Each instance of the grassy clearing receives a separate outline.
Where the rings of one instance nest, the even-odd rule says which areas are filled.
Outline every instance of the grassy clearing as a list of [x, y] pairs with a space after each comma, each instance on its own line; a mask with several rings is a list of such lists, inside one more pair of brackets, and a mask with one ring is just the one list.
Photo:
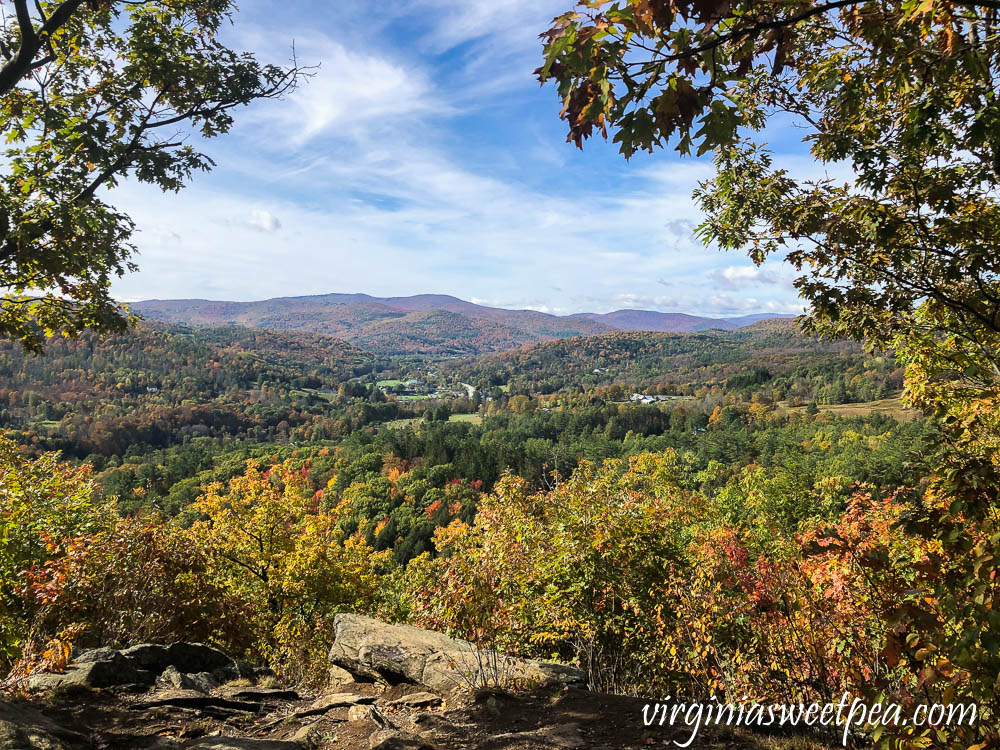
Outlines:
[[[408, 418], [395, 420], [385, 423], [385, 426], [390, 429], [400, 429], [413, 428], [417, 427], [423, 418]], [[464, 422], [472, 424], [481, 424], [484, 419], [477, 414], [454, 414], [449, 417], [449, 422]]]
[[478, 425], [482, 423], [483, 419], [479, 414], [452, 414], [449, 419], [450, 422], [464, 422]]
[[404, 381], [398, 380], [379, 380], [376, 385], [379, 387], [394, 387], [401, 386], [405, 385]]
[[337, 397], [337, 393], [328, 392], [324, 392], [314, 389], [294, 389], [289, 392], [292, 397], [307, 397], [312, 396], [320, 398], [327, 401], [332, 401]]
[[[844, 417], [855, 416], [864, 416], [872, 414], [883, 414], [891, 417], [901, 422], [913, 421], [922, 415], [918, 410], [904, 408], [899, 397], [874, 401], [848, 404], [819, 406], [821, 412]], [[805, 413], [805, 407], [791, 407], [782, 402], [776, 409], [779, 413]]]

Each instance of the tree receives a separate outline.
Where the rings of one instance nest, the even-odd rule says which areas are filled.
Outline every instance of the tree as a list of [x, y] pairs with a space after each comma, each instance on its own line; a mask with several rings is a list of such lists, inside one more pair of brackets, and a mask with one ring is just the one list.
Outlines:
[[248, 646], [249, 631], [241, 617], [243, 602], [207, 578], [207, 556], [187, 530], [151, 514], [126, 518], [114, 517], [98, 533], [59, 540], [59, 554], [27, 572], [26, 600], [38, 610], [34, 617], [35, 638], [58, 638], [69, 632], [75, 645], [118, 647], [151, 642], [167, 643], [182, 639], [218, 643], [232, 652]]
[[488, 651], [508, 649], [581, 661], [593, 688], [613, 692], [660, 688], [660, 657], [654, 623], [661, 607], [670, 610], [659, 596], [661, 582], [680, 576], [688, 526], [699, 518], [699, 498], [681, 490], [676, 482], [676, 455], [669, 453], [639, 455], [627, 461], [608, 461], [599, 467], [584, 461], [568, 481], [558, 483], [551, 491], [532, 494], [524, 480], [509, 475], [500, 481], [492, 495], [482, 497], [473, 527], [458, 521], [435, 532], [436, 558], [419, 557], [406, 572], [417, 619], [432, 627], [455, 632]]
[[211, 169], [213, 161], [188, 142], [193, 133], [208, 138], [228, 132], [233, 122], [232, 110], [255, 100], [279, 98], [298, 83], [304, 71], [294, 63], [288, 68], [261, 64], [250, 54], [230, 50], [217, 38], [222, 25], [232, 19], [232, 0], [76, 0], [51, 1], [3, 0], [0, 4], [0, 130], [8, 141], [5, 172], [0, 179], [0, 287], [8, 292], [0, 301], [0, 335], [12, 336], [30, 350], [40, 351], [45, 336], [60, 333], [73, 336], [88, 328], [111, 332], [124, 330], [131, 318], [110, 296], [111, 279], [133, 269], [132, 220], [106, 201], [106, 192], [127, 176], [172, 191], [179, 191], [195, 171]]
[[[714, 153], [718, 173], [695, 194], [707, 215], [699, 236], [726, 249], [745, 248], [756, 263], [779, 251], [802, 273], [795, 285], [813, 308], [806, 325], [814, 331], [864, 338], [874, 346], [899, 346], [921, 383], [941, 382], [972, 391], [961, 395], [980, 398], [1000, 388], [1000, 205], [994, 197], [1000, 173], [1000, 110], [996, 74], [1000, 44], [996, 31], [997, 4], [989, 0], [854, 0], [709, 3], [624, 0], [610, 4], [597, 0], [557, 18], [545, 37], [545, 64], [537, 71], [541, 80], [557, 82], [571, 139], [579, 145], [597, 130], [606, 135], [610, 127], [625, 156], [674, 142], [681, 153]], [[802, 124], [814, 158], [822, 163], [847, 162], [857, 175], [852, 184], [800, 180], [774, 166], [767, 150], [745, 138], [781, 114]], [[942, 388], [934, 387], [920, 405], [941, 405]]]
[[[905, 366], [908, 400], [944, 418], [940, 452], [926, 462], [928, 488], [919, 505], [898, 521], [913, 538], [930, 539], [950, 565], [918, 570], [912, 589], [921, 593], [919, 603], [898, 601], [886, 622], [904, 643], [925, 695], [955, 695], [990, 705], [1000, 662], [1000, 597], [994, 584], [1000, 558], [996, 488], [1000, 481], [1000, 204], [995, 197], [1000, 177], [997, 4], [991, 0], [836, 0], [809, 2], [742, 0], [724, 4], [628, 0], [610, 4], [596, 0], [558, 18], [545, 36], [546, 58], [538, 77], [558, 82], [571, 139], [579, 145], [596, 130], [611, 129], [625, 156], [674, 141], [680, 153], [713, 153], [718, 173], [695, 193], [707, 217], [698, 234], [725, 249], [745, 249], [757, 264], [779, 252], [801, 273], [795, 284], [812, 308], [804, 323], [809, 331], [864, 339], [871, 348], [894, 348]], [[851, 183], [801, 180], [773, 165], [769, 152], [746, 136], [762, 130], [775, 116], [789, 116], [804, 127], [813, 158], [822, 163], [846, 163], [855, 173]], [[964, 738], [956, 733], [935, 740], [957, 746]], [[986, 723], [995, 742], [995, 706]]]
[[332, 615], [339, 611], [373, 611], [379, 588], [379, 573], [390, 564], [390, 552], [377, 553], [368, 546], [361, 531], [349, 536], [340, 526], [348, 511], [347, 503], [326, 511], [319, 507], [322, 495], [309, 493], [304, 470], [296, 470], [288, 463], [263, 471], [251, 460], [244, 474], [234, 478], [225, 486], [220, 483], [208, 485], [193, 507], [205, 519], [192, 526], [193, 537], [208, 556], [210, 578], [243, 602], [242, 620], [254, 643], [253, 652], [296, 680], [323, 680], [327, 666], [323, 652], [332, 638]]

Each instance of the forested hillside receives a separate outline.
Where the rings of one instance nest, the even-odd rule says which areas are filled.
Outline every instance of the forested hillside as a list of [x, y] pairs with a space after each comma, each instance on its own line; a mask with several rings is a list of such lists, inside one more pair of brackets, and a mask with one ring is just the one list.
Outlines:
[[11, 342], [0, 343], [0, 426], [15, 431], [25, 443], [64, 448], [72, 456], [121, 454], [128, 449], [163, 447], [190, 437], [209, 435], [252, 437], [257, 440], [288, 436], [289, 429], [309, 423], [320, 413], [310, 403], [323, 400], [298, 389], [335, 396], [340, 384], [374, 369], [372, 356], [343, 341], [310, 334], [287, 334], [233, 327], [192, 330], [145, 324], [132, 333], [104, 340], [92, 335], [52, 341], [43, 356], [30, 355]]
[[613, 330], [642, 330], [684, 332], [712, 329], [734, 329], [765, 316], [759, 315], [729, 320], [627, 309], [605, 315], [583, 314], [560, 316], [528, 310], [510, 310], [480, 305], [444, 295], [380, 298], [362, 294], [328, 294], [247, 302], [223, 302], [207, 300], [149, 300], [134, 304], [136, 311], [153, 320], [201, 326], [236, 325], [287, 331], [306, 331], [339, 337], [382, 355], [468, 356], [510, 350], [529, 344], [570, 337], [588, 336]]
[[480, 385], [485, 391], [501, 385], [513, 393], [547, 394], [574, 387], [590, 388], [617, 384], [669, 395], [690, 395], [706, 385], [724, 386], [727, 390], [766, 391], [778, 401], [789, 399], [801, 406], [809, 401], [830, 404], [871, 401], [894, 395], [901, 390], [903, 373], [891, 356], [865, 356], [857, 345], [847, 341], [825, 342], [807, 337], [795, 329], [793, 321], [774, 321], [755, 324], [739, 331], [684, 334], [621, 332], [556, 341], [486, 357], [470, 362], [445, 365], [462, 379]]
[[[920, 447], [927, 436], [924, 422], [905, 424], [863, 409], [844, 418], [801, 407], [873, 401], [897, 393], [901, 376], [891, 357], [867, 358], [853, 345], [809, 340], [788, 324], [772, 322], [735, 332], [676, 334], [621, 332], [549, 342], [469, 361], [379, 358], [333, 338], [235, 327], [197, 328], [145, 324], [132, 334], [106, 339], [57, 340], [38, 358], [10, 345], [0, 350], [0, 418], [7, 435], [33, 451], [60, 449], [64, 457], [94, 468], [98, 490], [131, 511], [154, 508], [183, 516], [206, 485], [239, 477], [250, 458], [272, 464], [287, 460], [306, 467], [313, 488], [351, 501], [351, 528], [364, 528], [374, 549], [390, 549], [401, 564], [431, 548], [433, 530], [457, 518], [472, 521], [478, 497], [510, 471], [540, 490], [572, 474], [579, 462], [624, 458], [648, 451], [678, 451], [692, 490], [725, 486], [753, 465], [768, 469], [774, 487], [809, 495], [820, 478], [836, 476], [840, 493], [859, 481], [885, 487], [905, 480], [905, 454]], [[427, 396], [398, 395], [405, 382], [420, 382]], [[636, 387], [649, 394], [641, 404], [632, 397]], [[836, 443], [836, 452], [815, 448]]]
[[[377, 356], [324, 336], [232, 327], [196, 328], [145, 324], [129, 336], [54, 341], [41, 358], [7, 346], [0, 353], [5, 438], [0, 443], [0, 471], [10, 487], [47, 486], [43, 494], [0, 493], [8, 511], [40, 520], [15, 539], [17, 564], [35, 566], [27, 586], [1, 589], [6, 615], [0, 617], [11, 665], [31, 664], [38, 637], [24, 629], [31, 619], [60, 644], [62, 623], [72, 622], [77, 644], [126, 643], [148, 610], [189, 613], [168, 632], [203, 639], [274, 667], [287, 679], [322, 685], [331, 616], [341, 610], [362, 611], [482, 638], [511, 653], [581, 661], [593, 687], [628, 693], [670, 684], [681, 658], [708, 674], [732, 658], [757, 669], [775, 648], [792, 676], [803, 651], [794, 634], [827, 603], [808, 598], [829, 570], [808, 551], [831, 523], [849, 539], [858, 513], [889, 514], [934, 441], [935, 427], [918, 413], [877, 406], [900, 390], [902, 373], [892, 354], [866, 355], [854, 344], [809, 339], [785, 322], [769, 321], [736, 331], [682, 334], [619, 332], [547, 342], [471, 360]], [[808, 632], [823, 659], [866, 660], [875, 643], [853, 630], [854, 652], [842, 647], [853, 613], [838, 600], [847, 618]], [[652, 640], [631, 640], [643, 618], [592, 608], [587, 590], [599, 590], [638, 613], [670, 601]], [[594, 568], [578, 595], [574, 557], [608, 556], [607, 539], [627, 557]], [[716, 655], [694, 652], [671, 634], [697, 621]], [[769, 619], [755, 608], [786, 591], [803, 614]], [[769, 560], [797, 560], [803, 580], [772, 579]], [[741, 610], [747, 630], [731, 636], [720, 611]], [[581, 637], [595, 637], [600, 647], [581, 659], [574, 644]], [[738, 583], [712, 595], [712, 582], [725, 574]], [[65, 545], [50, 553], [38, 540], [59, 537]], [[163, 584], [130, 594], [136, 578]], [[846, 599], [861, 595], [861, 582], [851, 579]], [[648, 667], [664, 659], [675, 665], [665, 673]], [[775, 639], [752, 636], [771, 627]]]

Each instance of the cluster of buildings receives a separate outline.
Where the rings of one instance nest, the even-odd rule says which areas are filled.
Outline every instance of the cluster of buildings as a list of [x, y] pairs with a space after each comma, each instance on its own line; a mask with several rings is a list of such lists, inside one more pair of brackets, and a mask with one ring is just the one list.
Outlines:
[[639, 393], [633, 393], [629, 398], [630, 401], [634, 403], [647, 404], [675, 400], [677, 397], [661, 395], [652, 396]]

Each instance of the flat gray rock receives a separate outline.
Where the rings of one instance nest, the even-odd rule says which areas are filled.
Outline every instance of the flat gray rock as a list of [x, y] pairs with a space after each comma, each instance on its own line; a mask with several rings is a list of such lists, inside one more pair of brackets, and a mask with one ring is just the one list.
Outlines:
[[77, 686], [95, 688], [104, 688], [134, 685], [150, 685], [159, 677], [159, 687], [178, 689], [208, 691], [239, 675], [239, 669], [232, 659], [217, 649], [198, 643], [179, 642], [168, 646], [153, 644], [142, 644], [119, 651], [111, 648], [97, 648], [80, 652], [64, 673], [41, 673], [30, 675], [24, 685], [30, 691], [43, 691], [60, 687]]
[[428, 692], [419, 692], [406, 695], [394, 700], [389, 701], [388, 705], [393, 706], [426, 707], [439, 705], [443, 702], [441, 696]]
[[485, 675], [486, 682], [499, 680], [512, 686], [543, 687], [586, 683], [585, 673], [580, 668], [550, 662], [494, 656], [491, 651], [477, 655], [477, 650], [471, 643], [439, 633], [407, 625], [392, 625], [364, 616], [352, 614], [338, 614], [334, 620], [335, 639], [328, 656], [330, 662], [360, 677], [385, 680], [393, 684], [405, 683], [422, 684], [436, 691], [475, 687], [484, 681], [481, 665], [484, 661], [502, 663], [498, 675]]
[[215, 672], [219, 670], [230, 671], [235, 678], [239, 672], [236, 662], [223, 652], [207, 645], [197, 643], [177, 642], [170, 645], [167, 652], [168, 663], [183, 673]]
[[74, 686], [94, 688], [104, 688], [142, 683], [143, 677], [133, 664], [115, 651], [111, 651], [112, 657], [102, 660], [87, 661], [69, 665], [64, 673], [37, 673], [29, 675], [25, 682], [25, 687], [30, 691], [42, 691]]

